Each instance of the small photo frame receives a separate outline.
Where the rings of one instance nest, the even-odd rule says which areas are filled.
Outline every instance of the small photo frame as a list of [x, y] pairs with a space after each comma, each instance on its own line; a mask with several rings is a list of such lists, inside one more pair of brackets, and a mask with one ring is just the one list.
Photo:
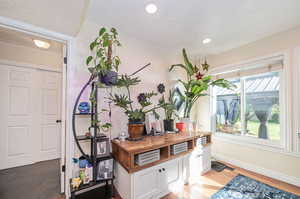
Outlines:
[[97, 157], [105, 157], [110, 155], [110, 150], [109, 139], [107, 138], [97, 138], [96, 143], [97, 141], [96, 146], [96, 151]]
[[97, 176], [97, 180], [102, 180], [109, 179], [113, 178], [113, 173], [114, 161], [111, 157], [111, 159], [104, 160], [99, 162], [97, 166], [97, 172], [98, 170]]
[[146, 119], [145, 123], [147, 134], [147, 135], [151, 134], [152, 135], [159, 135], [163, 133], [163, 125], [161, 120], [155, 118], [155, 115], [153, 113], [149, 113], [147, 114], [146, 115]]

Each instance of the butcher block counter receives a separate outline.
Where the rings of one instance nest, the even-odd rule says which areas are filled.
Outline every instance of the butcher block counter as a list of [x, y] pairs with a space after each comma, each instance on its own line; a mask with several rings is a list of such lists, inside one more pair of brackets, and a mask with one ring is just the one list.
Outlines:
[[[211, 144], [211, 133], [207, 132], [180, 132], [182, 133], [171, 134], [167, 134], [160, 136], [144, 136], [143, 140], [137, 141], [120, 141], [117, 139], [112, 140], [112, 153], [116, 161], [129, 173], [133, 173], [159, 164], [184, 155], [193, 151], [196, 145], [196, 140], [201, 137], [206, 137], [206, 142], [203, 147], [207, 146]], [[159, 148], [160, 154], [160, 159], [154, 162], [149, 163], [141, 166], [135, 163], [135, 156], [139, 154], [155, 150]], [[182, 143], [187, 141], [188, 151], [184, 152], [174, 155], [171, 152], [171, 145]]]

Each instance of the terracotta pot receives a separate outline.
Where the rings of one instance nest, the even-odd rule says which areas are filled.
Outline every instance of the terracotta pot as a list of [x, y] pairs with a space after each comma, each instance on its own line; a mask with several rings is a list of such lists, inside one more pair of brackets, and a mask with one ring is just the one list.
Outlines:
[[176, 123], [176, 128], [181, 132], [183, 132], [185, 128], [185, 124], [183, 122], [180, 122]]
[[129, 123], [128, 125], [128, 129], [129, 137], [132, 139], [138, 139], [142, 138], [144, 130], [144, 123]]

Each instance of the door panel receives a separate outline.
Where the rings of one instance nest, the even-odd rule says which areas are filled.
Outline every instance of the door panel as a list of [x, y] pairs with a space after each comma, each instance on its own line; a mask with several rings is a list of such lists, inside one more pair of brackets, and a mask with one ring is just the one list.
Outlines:
[[164, 195], [170, 192], [176, 191], [176, 182], [177, 184], [180, 180], [181, 166], [181, 161], [178, 159], [177, 159], [161, 164], [161, 171], [162, 169], [161, 175], [160, 186], [162, 194], [163, 195]]
[[40, 143], [38, 150], [38, 154], [39, 160], [46, 160], [55, 159], [60, 157], [60, 136], [61, 134], [60, 123], [56, 123], [56, 121], [61, 119], [60, 105], [61, 97], [61, 77], [62, 77], [60, 73], [45, 71], [38, 71], [40, 84], [39, 92], [40, 94], [41, 102], [39, 105], [40, 109], [38, 110], [39, 120], [40, 120], [39, 127], [39, 132], [37, 136], [39, 137]]
[[61, 89], [61, 73], [45, 71], [34, 69], [10, 66], [0, 64], [0, 93], [1, 91], [0, 106], [0, 169], [3, 169], [31, 164], [40, 161], [54, 159], [60, 157], [60, 124], [56, 123], [56, 119], [60, 119]]
[[156, 195], [160, 192], [160, 186], [159, 188], [160, 180], [160, 174], [158, 171], [157, 167], [151, 167], [153, 168], [146, 169], [141, 171], [134, 174], [134, 198], [137, 199], [149, 199]]
[[0, 104], [1, 109], [0, 116], [0, 132], [1, 146], [0, 150], [1, 154], [0, 169], [2, 169], [30, 164], [34, 162], [33, 149], [31, 142], [32, 142], [34, 136], [33, 121], [33, 115], [34, 111], [33, 109], [35, 89], [34, 88], [34, 82], [35, 70], [9, 66], [4, 65], [0, 65], [0, 90], [2, 94]]

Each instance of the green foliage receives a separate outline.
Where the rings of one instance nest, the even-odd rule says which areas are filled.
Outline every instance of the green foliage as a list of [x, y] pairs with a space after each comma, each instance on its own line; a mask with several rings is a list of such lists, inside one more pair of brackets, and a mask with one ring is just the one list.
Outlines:
[[113, 47], [117, 47], [121, 46], [121, 44], [118, 39], [118, 34], [115, 28], [111, 28], [110, 31], [109, 31], [104, 27], [99, 30], [99, 34], [95, 39], [94, 41], [90, 43], [89, 47], [92, 55], [88, 56], [86, 60], [86, 63], [88, 67], [88, 69], [90, 73], [95, 75], [100, 74], [105, 75], [108, 71], [113, 70], [118, 71], [119, 66], [121, 62], [120, 58], [117, 56], [113, 56]]
[[137, 85], [141, 80], [137, 77], [133, 78], [128, 76], [129, 75], [121, 75], [121, 76], [118, 80], [116, 86], [120, 88], [124, 87], [129, 88], [131, 86]]
[[158, 117], [160, 116], [154, 111], [157, 109], [162, 107], [158, 106], [155, 106], [146, 110], [146, 108], [152, 105], [151, 100], [152, 97], [157, 95], [157, 93], [153, 92], [145, 93], [141, 93], [138, 98], [138, 102], [140, 106], [140, 108], [133, 109], [133, 102], [131, 99], [130, 87], [133, 86], [137, 85], [140, 81], [141, 80], [137, 77], [131, 77], [126, 75], [122, 75], [118, 80], [116, 86], [120, 88], [126, 88], [127, 92], [127, 95], [121, 94], [110, 95], [110, 99], [114, 104], [114, 105], [118, 106], [124, 110], [124, 112], [128, 117], [130, 122], [135, 122], [139, 121], [140, 122], [145, 120], [145, 114], [149, 112], [153, 112], [157, 118]]
[[218, 86], [224, 88], [231, 89], [235, 87], [232, 83], [224, 79], [222, 79], [212, 80], [211, 76], [204, 73], [207, 73], [209, 69], [209, 64], [208, 66], [206, 59], [204, 63], [200, 66], [202, 67], [198, 67], [190, 62], [185, 49], [182, 50], [184, 64], [177, 64], [171, 65], [169, 71], [172, 71], [175, 67], [179, 67], [185, 70], [187, 79], [186, 81], [181, 80], [177, 80], [184, 86], [185, 89], [183, 98], [184, 100], [185, 106], [184, 113], [184, 117], [190, 117], [190, 112], [194, 104], [199, 98], [199, 97], [206, 96], [207, 94], [207, 90], [208, 90], [210, 86]]
[[173, 117], [173, 113], [174, 115], [176, 110], [174, 98], [175, 90], [171, 91], [170, 89], [169, 91], [169, 96], [168, 101], [165, 100], [165, 96], [163, 94], [162, 96], [159, 100], [159, 105], [164, 109], [166, 120], [171, 120]]

